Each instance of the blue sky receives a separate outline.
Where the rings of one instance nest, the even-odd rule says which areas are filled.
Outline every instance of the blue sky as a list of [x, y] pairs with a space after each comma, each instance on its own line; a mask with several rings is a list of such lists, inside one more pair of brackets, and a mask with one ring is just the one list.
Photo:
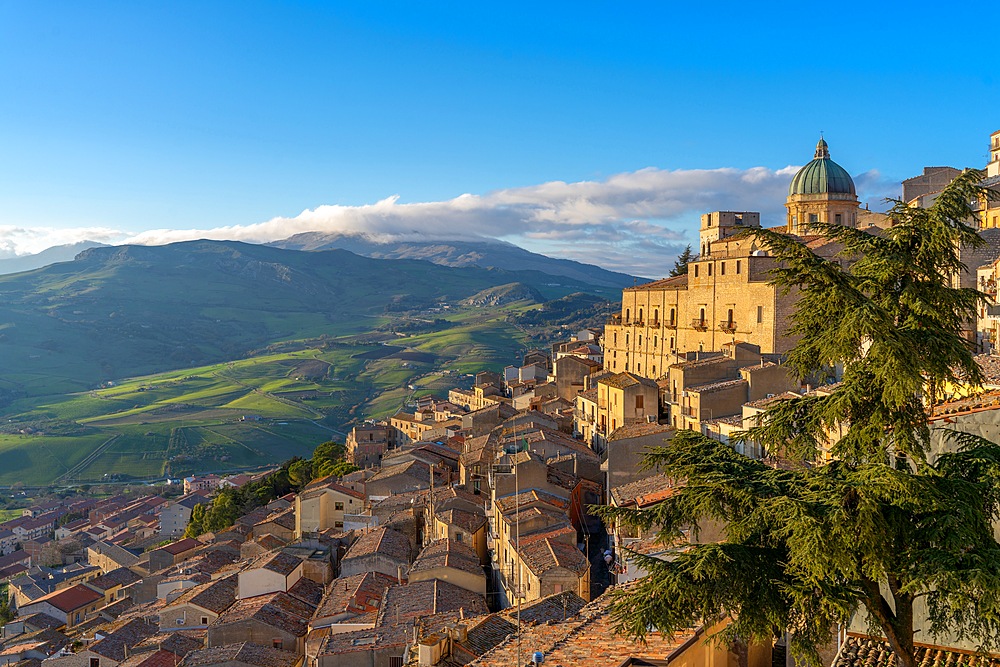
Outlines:
[[170, 2], [0, 2], [0, 254], [22, 253], [78, 238], [155, 242], [200, 236], [261, 240], [308, 228], [449, 236], [450, 232], [498, 236], [543, 252], [653, 276], [664, 256], [694, 237], [699, 212], [744, 207], [779, 223], [788, 169], [809, 160], [821, 129], [835, 159], [858, 178], [859, 194], [874, 204], [925, 165], [983, 166], [988, 134], [1000, 127], [996, 112], [997, 85], [986, 49], [990, 9], [981, 5], [841, 4], [818, 13], [809, 3], [616, 3]]

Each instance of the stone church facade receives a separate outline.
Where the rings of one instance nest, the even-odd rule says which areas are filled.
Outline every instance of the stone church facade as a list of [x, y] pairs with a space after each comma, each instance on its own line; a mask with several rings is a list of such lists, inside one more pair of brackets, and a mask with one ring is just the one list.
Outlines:
[[[720, 350], [724, 344], [739, 341], [758, 346], [761, 354], [785, 354], [796, 341], [786, 334], [796, 298], [794, 294], [784, 295], [769, 283], [771, 270], [777, 265], [765, 245], [752, 238], [733, 238], [740, 229], [760, 226], [760, 213], [753, 212], [718, 211], [701, 215], [700, 254], [689, 263], [688, 274], [640, 285], [623, 290], [621, 312], [610, 318], [604, 331], [605, 370], [614, 373], [629, 372], [655, 380], [664, 375], [671, 364], [687, 360], [689, 353]], [[796, 237], [822, 256], [833, 256], [840, 248], [826, 238], [810, 232], [809, 223], [824, 222], [856, 227], [868, 224], [871, 217], [860, 209], [853, 181], [847, 171], [831, 160], [827, 143], [820, 139], [813, 160], [797, 172], [789, 187], [786, 224], [770, 229]]]

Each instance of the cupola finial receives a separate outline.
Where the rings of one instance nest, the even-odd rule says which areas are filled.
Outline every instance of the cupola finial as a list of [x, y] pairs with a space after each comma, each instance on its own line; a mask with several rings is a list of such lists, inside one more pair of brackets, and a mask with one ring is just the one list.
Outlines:
[[823, 137], [821, 132], [821, 138], [817, 144], [816, 149], [814, 156], [815, 159], [829, 159], [830, 157], [828, 146]]

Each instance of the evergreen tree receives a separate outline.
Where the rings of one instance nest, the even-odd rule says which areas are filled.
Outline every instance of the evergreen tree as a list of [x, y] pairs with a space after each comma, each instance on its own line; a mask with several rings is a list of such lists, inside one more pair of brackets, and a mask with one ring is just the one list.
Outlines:
[[[704, 619], [732, 618], [722, 638], [767, 641], [787, 632], [794, 657], [818, 664], [818, 648], [832, 639], [832, 630], [859, 612], [866, 616], [873, 635], [886, 637], [902, 667], [914, 667], [915, 601], [925, 598], [929, 627], [921, 637], [927, 643], [945, 630], [988, 649], [1000, 646], [1000, 546], [993, 538], [991, 522], [1000, 517], [1000, 446], [971, 436], [954, 437], [949, 453], [931, 454], [927, 406], [948, 382], [980, 383], [981, 374], [961, 333], [963, 320], [974, 318], [981, 294], [950, 286], [961, 266], [959, 248], [983, 243], [966, 221], [974, 219], [969, 202], [985, 195], [978, 172], [966, 171], [944, 190], [929, 210], [896, 203], [890, 213], [896, 224], [877, 236], [837, 225], [817, 225], [821, 232], [842, 245], [850, 267], [819, 257], [795, 239], [765, 230], [751, 230], [778, 260], [774, 284], [799, 296], [790, 334], [800, 337], [787, 362], [802, 377], [823, 376], [842, 364], [844, 380], [827, 396], [805, 396], [776, 404], [740, 437], [800, 465], [773, 467], [738, 454], [727, 445], [687, 430], [650, 454], [648, 463], [679, 483], [675, 495], [647, 511], [602, 509], [605, 519], [655, 529], [667, 545], [680, 538], [684, 529], [711, 520], [726, 524], [726, 540], [679, 551], [671, 562], [635, 556], [651, 576], [616, 597], [614, 612], [624, 632], [640, 637], [651, 627], [673, 632]], [[829, 447], [832, 463], [812, 466], [834, 426], [843, 430], [843, 437]]]
[[674, 277], [688, 274], [688, 265], [693, 258], [693, 254], [690, 245], [687, 245], [685, 249], [678, 257], [673, 268], [669, 272], [669, 277]]

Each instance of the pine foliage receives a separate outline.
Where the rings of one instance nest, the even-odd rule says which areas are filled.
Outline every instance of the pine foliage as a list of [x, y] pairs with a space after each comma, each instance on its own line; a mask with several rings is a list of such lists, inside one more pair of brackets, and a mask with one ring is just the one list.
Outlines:
[[[674, 495], [648, 510], [602, 508], [604, 519], [655, 530], [662, 544], [680, 546], [670, 561], [635, 555], [638, 565], [651, 573], [632, 589], [618, 593], [613, 610], [623, 632], [639, 638], [652, 628], [671, 633], [708, 619], [731, 617], [723, 638], [768, 642], [787, 632], [793, 657], [818, 665], [818, 650], [859, 611], [868, 619], [871, 633], [887, 638], [902, 666], [914, 666], [914, 604], [923, 597], [931, 624], [922, 642], [946, 631], [988, 649], [1000, 646], [1000, 547], [993, 537], [992, 522], [1000, 518], [1000, 446], [968, 435], [954, 436], [952, 451], [936, 455], [929, 451], [928, 405], [947, 382], [980, 383], [981, 374], [961, 333], [963, 321], [973, 316], [981, 294], [952, 286], [961, 266], [959, 247], [982, 243], [967, 221], [972, 219], [971, 201], [983, 196], [979, 172], [966, 171], [926, 210], [896, 202], [890, 213], [896, 224], [878, 235], [830, 224], [817, 230], [843, 247], [840, 257], [830, 260], [817, 256], [799, 240], [765, 230], [751, 230], [777, 260], [774, 283], [799, 298], [790, 333], [799, 339], [787, 362], [802, 378], [830, 375], [842, 367], [844, 380], [827, 395], [812, 395], [777, 403], [741, 439], [761, 444], [770, 455], [768, 464], [742, 456], [726, 445], [689, 430], [678, 433], [668, 445], [651, 451], [646, 463], [678, 482]], [[686, 536], [709, 521], [726, 525], [726, 539], [722, 543], [688, 546]], [[811, 465], [825, 449], [833, 462]], [[827, 433], [837, 431], [843, 436], [833, 443]]]

